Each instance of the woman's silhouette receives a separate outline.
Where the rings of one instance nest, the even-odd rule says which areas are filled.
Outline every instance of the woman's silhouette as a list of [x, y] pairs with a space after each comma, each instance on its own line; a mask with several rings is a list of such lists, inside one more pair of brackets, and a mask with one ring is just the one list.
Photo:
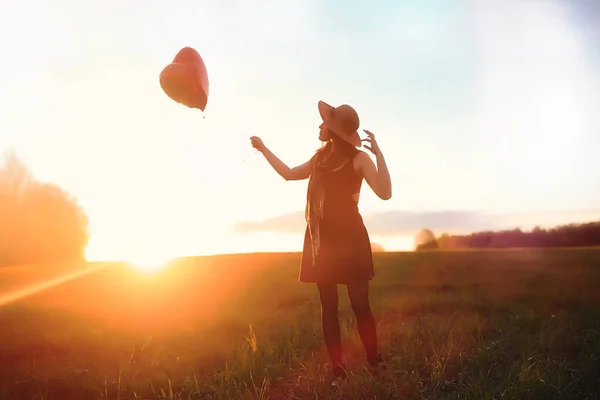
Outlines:
[[307, 224], [299, 276], [299, 282], [316, 283], [320, 295], [323, 332], [335, 378], [347, 377], [342, 359], [341, 335], [338, 317], [338, 284], [346, 285], [348, 294], [357, 322], [358, 331], [366, 353], [367, 360], [371, 366], [378, 366], [381, 360], [378, 348], [375, 320], [369, 305], [369, 282], [374, 276], [370, 239], [358, 209], [358, 200], [363, 178], [378, 197], [384, 200], [391, 199], [391, 180], [385, 160], [373, 134], [365, 129], [368, 139], [362, 139], [370, 144], [364, 146], [376, 156], [377, 167], [366, 153], [357, 149], [362, 144], [358, 133], [359, 117], [352, 107], [344, 105], [335, 108], [321, 101], [317, 105], [322, 119], [319, 138], [324, 144], [308, 162], [293, 168], [288, 167], [271, 152], [258, 137], [251, 137], [252, 146], [261, 152], [272, 167], [286, 180], [296, 180], [309, 179], [305, 212]]

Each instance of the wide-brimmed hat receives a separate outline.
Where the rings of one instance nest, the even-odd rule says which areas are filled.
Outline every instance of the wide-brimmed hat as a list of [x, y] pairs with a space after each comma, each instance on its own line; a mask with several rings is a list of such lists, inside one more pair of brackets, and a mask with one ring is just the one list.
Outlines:
[[331, 131], [339, 137], [356, 147], [361, 147], [361, 140], [358, 131], [360, 124], [358, 115], [354, 108], [346, 104], [334, 107], [322, 101], [318, 101], [318, 110], [323, 121], [327, 123]]

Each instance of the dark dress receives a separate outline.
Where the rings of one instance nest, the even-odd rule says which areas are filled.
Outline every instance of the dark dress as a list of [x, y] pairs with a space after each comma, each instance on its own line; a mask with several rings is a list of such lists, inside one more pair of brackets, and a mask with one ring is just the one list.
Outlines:
[[348, 284], [371, 280], [374, 276], [372, 254], [369, 236], [358, 209], [358, 204], [356, 195], [360, 193], [362, 178], [358, 176], [354, 169], [352, 159], [348, 159], [341, 168], [325, 173], [321, 176], [324, 194], [323, 217], [320, 221], [320, 247], [313, 264], [311, 232], [307, 224], [299, 275], [299, 281], [306, 283], [319, 283]]

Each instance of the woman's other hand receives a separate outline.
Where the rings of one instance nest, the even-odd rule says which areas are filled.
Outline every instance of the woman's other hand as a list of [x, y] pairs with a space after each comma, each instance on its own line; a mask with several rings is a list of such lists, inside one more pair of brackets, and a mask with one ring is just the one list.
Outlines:
[[263, 142], [260, 138], [256, 136], [252, 136], [250, 139], [252, 147], [261, 152], [265, 149], [265, 146]]

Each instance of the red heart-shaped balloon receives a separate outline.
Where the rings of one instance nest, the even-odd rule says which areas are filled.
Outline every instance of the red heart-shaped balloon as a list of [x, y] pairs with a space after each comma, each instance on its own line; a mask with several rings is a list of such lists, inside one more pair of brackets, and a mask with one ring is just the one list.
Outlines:
[[208, 75], [204, 62], [197, 51], [190, 47], [185, 47], [178, 52], [172, 63], [166, 66], [160, 73], [160, 84], [162, 89], [172, 100], [191, 108], [196, 108], [204, 111], [207, 104], [209, 89]]

